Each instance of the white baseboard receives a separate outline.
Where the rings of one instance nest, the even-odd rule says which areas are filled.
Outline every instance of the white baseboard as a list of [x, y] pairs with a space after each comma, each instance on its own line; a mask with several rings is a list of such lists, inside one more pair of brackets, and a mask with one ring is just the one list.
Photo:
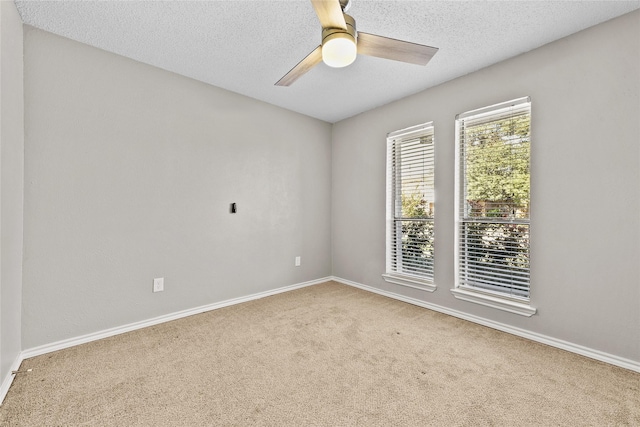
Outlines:
[[12, 372], [18, 370], [24, 358], [23, 357], [21, 352], [16, 358], [11, 366], [9, 371], [3, 380], [0, 386], [0, 405], [2, 404], [6, 396], [15, 376]]
[[22, 359], [26, 359], [59, 350], [90, 342], [128, 332], [197, 314], [266, 297], [293, 290], [329, 281], [330, 277], [323, 278], [287, 286], [267, 291], [205, 305], [160, 316], [146, 320], [108, 329], [84, 335], [51, 343], [28, 349], [22, 351], [21, 355]]
[[425, 308], [469, 321], [498, 330], [571, 352], [590, 358], [634, 371], [640, 373], [640, 362], [635, 361], [617, 356], [576, 344], [526, 330], [490, 320], [416, 299], [391, 292], [382, 290], [338, 277], [331, 277], [331, 280], [347, 285], [378, 294]]

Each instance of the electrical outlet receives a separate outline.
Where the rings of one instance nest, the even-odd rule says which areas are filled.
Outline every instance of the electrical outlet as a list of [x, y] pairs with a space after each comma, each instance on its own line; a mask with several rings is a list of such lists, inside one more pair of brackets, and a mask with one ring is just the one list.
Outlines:
[[301, 264], [301, 258], [300, 256], [296, 256], [295, 259], [295, 266], [300, 266]]
[[155, 278], [153, 282], [153, 292], [160, 292], [164, 290], [164, 278]]

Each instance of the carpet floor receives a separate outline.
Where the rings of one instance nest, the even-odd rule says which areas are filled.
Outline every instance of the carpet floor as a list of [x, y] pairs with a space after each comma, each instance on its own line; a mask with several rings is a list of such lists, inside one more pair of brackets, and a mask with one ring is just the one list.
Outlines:
[[412, 305], [333, 282], [321, 284], [177, 320], [25, 360], [20, 370], [33, 369], [16, 377], [0, 410], [0, 426], [438, 426], [640, 426], [640, 374]]

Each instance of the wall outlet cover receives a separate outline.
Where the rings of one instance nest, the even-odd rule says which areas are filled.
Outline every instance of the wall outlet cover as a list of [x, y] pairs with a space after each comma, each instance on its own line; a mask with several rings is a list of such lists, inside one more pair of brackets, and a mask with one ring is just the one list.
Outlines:
[[153, 282], [153, 292], [160, 292], [164, 290], [164, 278], [155, 278]]

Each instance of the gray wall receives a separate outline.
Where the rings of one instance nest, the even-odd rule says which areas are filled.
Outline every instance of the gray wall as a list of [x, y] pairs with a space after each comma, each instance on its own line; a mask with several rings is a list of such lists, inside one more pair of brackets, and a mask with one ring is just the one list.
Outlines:
[[21, 350], [21, 296], [22, 274], [23, 223], [23, 155], [24, 149], [23, 102], [23, 37], [22, 22], [13, 2], [1, 1], [0, 6], [0, 243], [0, 384], [4, 380]]
[[[640, 362], [640, 12], [634, 12], [506, 61], [333, 125], [332, 176], [332, 251], [334, 276], [425, 301]], [[531, 300], [539, 314], [527, 318], [455, 299], [449, 290], [454, 286], [454, 120], [457, 113], [528, 95], [532, 97], [532, 117]], [[438, 289], [432, 294], [386, 283], [380, 278], [385, 268], [385, 133], [429, 121], [434, 121], [436, 144], [436, 282]]]
[[[324, 277], [331, 275], [330, 244], [331, 125], [29, 27], [25, 27], [25, 177], [23, 319], [23, 349], [211, 303]], [[165, 292], [151, 293], [153, 277], [165, 277]], [[229, 214], [229, 203], [237, 202], [238, 214]], [[302, 265], [294, 268], [294, 256], [302, 255]]]

